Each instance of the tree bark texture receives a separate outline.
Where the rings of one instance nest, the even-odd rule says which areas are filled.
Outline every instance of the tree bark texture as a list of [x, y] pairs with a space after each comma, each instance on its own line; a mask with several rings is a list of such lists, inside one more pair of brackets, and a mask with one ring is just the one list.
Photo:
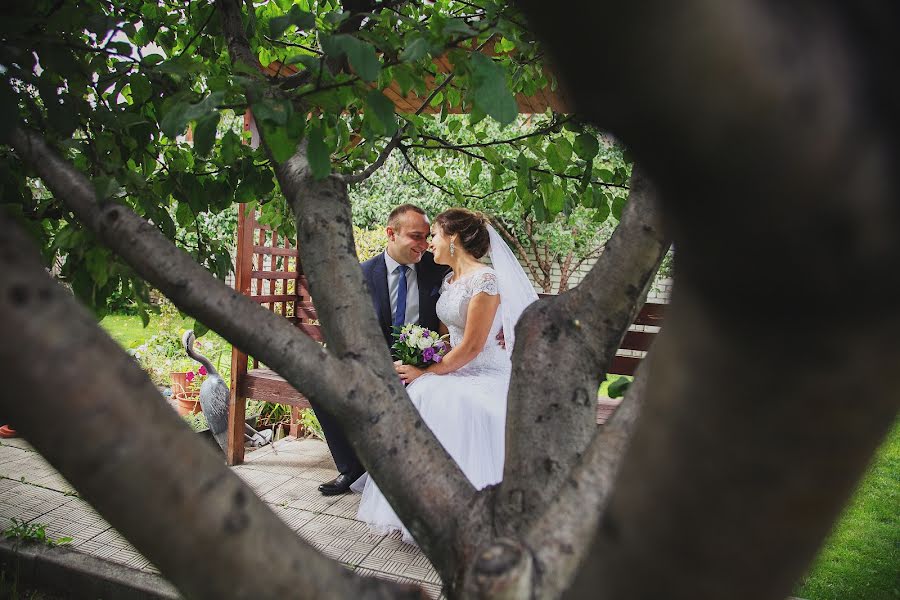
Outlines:
[[[622, 139], [658, 185], [678, 252], [678, 280], [648, 383], [645, 406], [590, 555], [572, 591], [575, 597], [589, 593], [598, 597], [784, 598], [811, 559], [898, 411], [897, 337], [900, 315], [893, 302], [899, 282], [884, 275], [900, 271], [900, 215], [898, 173], [897, 87], [883, 58], [898, 44], [887, 30], [897, 9], [796, 3], [788, 7], [764, 2], [600, 3], [586, 5], [577, 20], [527, 0], [521, 2], [570, 83], [577, 109]], [[616, 85], [583, 77], [575, 68], [586, 54], [599, 59], [591, 68], [614, 74]], [[594, 27], [599, 23], [615, 24], [606, 28], [598, 51]]]

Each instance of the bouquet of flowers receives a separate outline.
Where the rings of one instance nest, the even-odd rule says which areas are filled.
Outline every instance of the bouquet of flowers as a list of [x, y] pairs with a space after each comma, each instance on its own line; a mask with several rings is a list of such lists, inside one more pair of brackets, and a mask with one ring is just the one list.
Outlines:
[[422, 367], [432, 363], [440, 363], [449, 348], [449, 343], [440, 337], [437, 332], [415, 325], [410, 324], [396, 329], [393, 334], [396, 340], [392, 346], [393, 355], [404, 364]]

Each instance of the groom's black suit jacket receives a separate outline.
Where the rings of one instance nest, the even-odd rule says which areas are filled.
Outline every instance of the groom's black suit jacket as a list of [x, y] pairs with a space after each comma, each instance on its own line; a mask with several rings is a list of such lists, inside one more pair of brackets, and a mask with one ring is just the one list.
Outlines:
[[[416, 273], [419, 295], [419, 324], [431, 330], [437, 330], [439, 322], [436, 312], [436, 302], [439, 296], [443, 278], [449, 270], [448, 266], [434, 264], [433, 255], [429, 252], [425, 252], [416, 267]], [[387, 269], [384, 252], [360, 265], [370, 292], [382, 332], [389, 346], [393, 344], [392, 331], [392, 318], [387, 279]]]
[[[416, 274], [419, 293], [419, 324], [433, 330], [437, 330], [439, 323], [436, 313], [436, 303], [440, 293], [440, 288], [444, 275], [449, 271], [449, 267], [435, 264], [431, 252], [426, 252], [416, 267]], [[381, 329], [388, 346], [392, 345], [392, 317], [387, 280], [387, 268], [383, 252], [377, 256], [361, 264], [362, 271], [371, 295]], [[312, 402], [333, 458], [341, 474], [357, 476], [363, 472], [363, 468], [346, 438], [335, 420], [325, 411]]]

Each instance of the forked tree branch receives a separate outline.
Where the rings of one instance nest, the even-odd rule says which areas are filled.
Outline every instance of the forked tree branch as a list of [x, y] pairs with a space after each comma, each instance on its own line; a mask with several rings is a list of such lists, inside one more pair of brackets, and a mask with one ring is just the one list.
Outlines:
[[509, 535], [519, 533], [541, 514], [570, 476], [571, 468], [583, 454], [596, 433], [597, 393], [625, 333], [640, 309], [645, 294], [669, 245], [662, 223], [655, 190], [636, 166], [632, 175], [629, 198], [620, 223], [600, 258], [579, 286], [562, 295], [536, 303], [526, 311], [517, 327], [507, 418], [507, 449], [504, 479], [500, 487], [497, 512]]
[[[422, 589], [358, 577], [322, 555], [288, 528], [223, 461], [221, 455], [200, 440], [170, 408], [141, 367], [99, 328], [93, 316], [47, 274], [29, 237], [0, 211], [0, 262], [5, 276], [0, 279], [0, 329], [18, 334], [0, 346], [0, 366], [9, 396], [29, 400], [7, 404], [7, 416], [49, 462], [121, 533], [158, 567], [188, 598], [259, 598], [258, 581], [265, 581], [269, 595], [312, 598], [331, 596], [373, 598], [394, 597], [423, 598]], [[202, 556], [204, 560], [184, 561], [182, 556]]]

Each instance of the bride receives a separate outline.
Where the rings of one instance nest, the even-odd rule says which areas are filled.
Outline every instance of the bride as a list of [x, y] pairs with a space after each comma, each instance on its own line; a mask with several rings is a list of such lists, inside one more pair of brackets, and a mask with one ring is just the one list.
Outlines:
[[[479, 489], [502, 481], [504, 459], [506, 403], [511, 367], [510, 358], [514, 341], [514, 326], [526, 306], [538, 298], [536, 293], [511, 251], [483, 215], [466, 209], [454, 208], [437, 215], [432, 226], [431, 250], [437, 264], [447, 265], [452, 269], [443, 280], [436, 313], [449, 333], [452, 350], [441, 361], [424, 369], [409, 365], [397, 365], [396, 370], [403, 381], [408, 384], [407, 393], [425, 422], [474, 486]], [[366, 479], [357, 517], [379, 532], [401, 530], [405, 541], [414, 541], [371, 478]], [[494, 340], [502, 328], [505, 338], [505, 349]], [[478, 260], [489, 252], [493, 268]]]

